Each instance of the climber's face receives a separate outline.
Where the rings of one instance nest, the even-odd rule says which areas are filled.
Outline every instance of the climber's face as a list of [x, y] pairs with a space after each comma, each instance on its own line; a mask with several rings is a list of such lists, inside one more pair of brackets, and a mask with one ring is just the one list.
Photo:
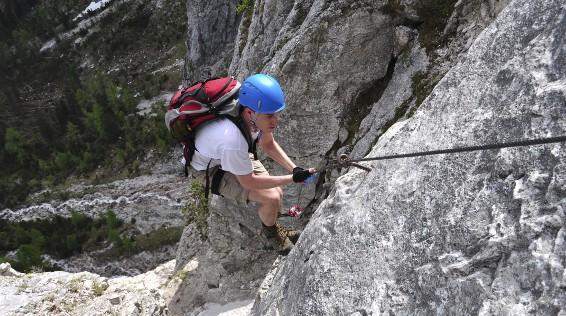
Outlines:
[[244, 119], [249, 125], [252, 131], [258, 129], [265, 133], [269, 132], [273, 132], [277, 128], [279, 119], [278, 117], [278, 113], [267, 114], [257, 113], [248, 108], [243, 111]]
[[278, 113], [268, 114], [254, 113], [255, 118], [255, 122], [257, 127], [263, 132], [272, 132], [277, 128], [278, 124]]

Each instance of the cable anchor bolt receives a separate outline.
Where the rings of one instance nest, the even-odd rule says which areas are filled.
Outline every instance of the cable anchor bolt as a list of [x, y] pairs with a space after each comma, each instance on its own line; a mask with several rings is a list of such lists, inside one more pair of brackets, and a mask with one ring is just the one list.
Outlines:
[[368, 172], [372, 171], [372, 169], [368, 167], [362, 165], [355, 162], [352, 162], [348, 156], [349, 155], [344, 154], [340, 154], [337, 159], [338, 166], [339, 165], [343, 167], [350, 166], [351, 166], [359, 168]]

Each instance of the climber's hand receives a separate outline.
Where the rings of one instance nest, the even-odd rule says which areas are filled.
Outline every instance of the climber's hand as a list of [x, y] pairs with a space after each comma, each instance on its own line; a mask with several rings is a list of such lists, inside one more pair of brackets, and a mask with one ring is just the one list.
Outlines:
[[316, 169], [312, 168], [310, 168], [306, 170], [300, 167], [295, 167], [293, 170], [293, 181], [296, 183], [301, 183], [308, 179], [310, 177], [315, 173], [316, 173]]

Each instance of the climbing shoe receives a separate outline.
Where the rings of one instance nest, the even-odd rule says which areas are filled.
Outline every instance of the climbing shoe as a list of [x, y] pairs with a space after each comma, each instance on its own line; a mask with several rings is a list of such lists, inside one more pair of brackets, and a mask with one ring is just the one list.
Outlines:
[[293, 247], [293, 243], [291, 241], [287, 236], [287, 231], [277, 223], [272, 226], [267, 226], [263, 225], [263, 233], [272, 247], [282, 255], [286, 255], [290, 252]]
[[290, 241], [294, 244], [297, 242], [301, 234], [301, 232], [300, 230], [296, 230], [294, 229], [281, 226], [282, 228], [285, 232]]

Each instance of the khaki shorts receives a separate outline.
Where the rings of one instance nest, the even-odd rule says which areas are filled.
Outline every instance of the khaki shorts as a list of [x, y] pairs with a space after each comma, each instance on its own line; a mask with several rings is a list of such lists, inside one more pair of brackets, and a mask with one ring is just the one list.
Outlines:
[[[242, 186], [235, 175], [229, 172], [225, 172], [220, 182], [218, 192], [225, 198], [232, 200], [241, 205], [247, 205], [249, 201], [248, 197], [250, 192]], [[268, 172], [260, 161], [251, 159], [253, 167], [253, 173], [256, 175], [269, 175]], [[206, 171], [198, 171], [191, 168], [190, 177], [201, 182], [204, 188], [206, 182]], [[219, 168], [218, 166], [209, 169], [209, 184], [211, 187], [213, 176]]]

